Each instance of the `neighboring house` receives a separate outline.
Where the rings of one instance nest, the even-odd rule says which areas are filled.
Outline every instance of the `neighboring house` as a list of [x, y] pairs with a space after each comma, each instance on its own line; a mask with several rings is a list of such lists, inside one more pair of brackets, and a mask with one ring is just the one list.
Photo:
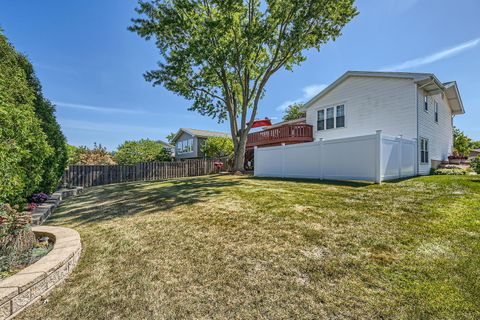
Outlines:
[[188, 128], [181, 128], [172, 140], [172, 143], [175, 147], [175, 158], [178, 160], [186, 159], [203, 158], [205, 154], [200, 150], [204, 144], [206, 139], [210, 137], [231, 137], [228, 133], [218, 132], [204, 130], [200, 130]]
[[306, 124], [313, 126], [313, 138], [318, 141], [321, 137], [326, 140], [367, 135], [379, 130], [388, 135], [395, 136], [403, 135], [406, 139], [417, 139], [418, 149], [418, 154], [416, 166], [418, 174], [428, 174], [431, 167], [436, 167], [442, 160], [447, 160], [452, 151], [453, 145], [453, 116], [465, 113], [456, 82], [441, 83], [435, 75], [427, 73], [379, 72], [368, 72], [348, 71], [315, 97], [305, 104], [306, 116]]

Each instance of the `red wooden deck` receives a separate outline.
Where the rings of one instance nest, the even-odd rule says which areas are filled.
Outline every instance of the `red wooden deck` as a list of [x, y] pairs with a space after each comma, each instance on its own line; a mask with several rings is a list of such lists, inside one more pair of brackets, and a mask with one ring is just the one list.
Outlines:
[[247, 149], [250, 149], [256, 146], [260, 147], [263, 146], [268, 146], [279, 145], [283, 143], [288, 144], [300, 143], [313, 141], [313, 126], [306, 124], [292, 124], [290, 125], [286, 125], [249, 134], [247, 140]]

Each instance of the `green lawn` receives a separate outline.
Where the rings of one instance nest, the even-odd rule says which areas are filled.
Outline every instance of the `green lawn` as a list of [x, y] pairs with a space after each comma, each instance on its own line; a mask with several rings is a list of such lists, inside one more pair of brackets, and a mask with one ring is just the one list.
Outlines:
[[480, 176], [432, 176], [376, 185], [369, 184], [282, 180], [227, 176], [216, 176], [160, 182], [130, 183], [91, 188], [80, 196], [66, 200], [47, 224], [70, 227], [80, 231], [84, 248], [79, 265], [66, 283], [53, 291], [45, 304], [39, 304], [20, 315], [21, 319], [170, 319], [178, 318], [228, 319], [299, 319], [370, 319], [374, 318], [413, 319], [480, 319]]

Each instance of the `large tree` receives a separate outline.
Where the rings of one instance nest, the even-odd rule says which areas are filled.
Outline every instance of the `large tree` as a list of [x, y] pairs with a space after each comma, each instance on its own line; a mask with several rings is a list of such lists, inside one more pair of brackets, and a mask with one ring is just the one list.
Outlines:
[[142, 162], [161, 161], [171, 161], [171, 153], [162, 143], [148, 139], [142, 139], [138, 141], [126, 141], [119, 146], [114, 158], [117, 164], [134, 164]]
[[303, 103], [295, 103], [288, 106], [282, 119], [285, 121], [294, 120], [295, 120], [306, 117], [306, 112], [302, 111], [303, 105]]
[[233, 140], [235, 155], [234, 169], [243, 170], [244, 159], [247, 136], [257, 114], [259, 102], [264, 95], [267, 83], [276, 72], [282, 69], [291, 70], [306, 59], [305, 51], [314, 48], [319, 50], [321, 45], [338, 37], [342, 29], [357, 13], [352, 0], [153, 0], [140, 2], [136, 10], [141, 17], [133, 19], [133, 24], [129, 29], [147, 39], [154, 38], [162, 58], [158, 69], [146, 73], [144, 77], [155, 85], [161, 85], [193, 102], [190, 109], [216, 118], [220, 121], [228, 119]]

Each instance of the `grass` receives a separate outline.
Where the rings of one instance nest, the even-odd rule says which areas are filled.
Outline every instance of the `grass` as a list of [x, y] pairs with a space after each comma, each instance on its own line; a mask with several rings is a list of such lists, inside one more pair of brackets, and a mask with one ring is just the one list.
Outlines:
[[168, 319], [179, 318], [214, 319], [288, 319], [292, 318], [315, 319], [331, 318], [346, 319], [480, 319], [480, 176], [432, 176], [376, 185], [367, 184], [265, 179], [228, 176], [215, 176], [160, 182], [130, 183], [91, 188], [82, 195], [65, 201], [47, 224], [70, 227], [80, 231], [84, 248], [80, 263], [66, 283], [51, 293], [46, 304], [38, 304], [20, 315], [19, 319]]

